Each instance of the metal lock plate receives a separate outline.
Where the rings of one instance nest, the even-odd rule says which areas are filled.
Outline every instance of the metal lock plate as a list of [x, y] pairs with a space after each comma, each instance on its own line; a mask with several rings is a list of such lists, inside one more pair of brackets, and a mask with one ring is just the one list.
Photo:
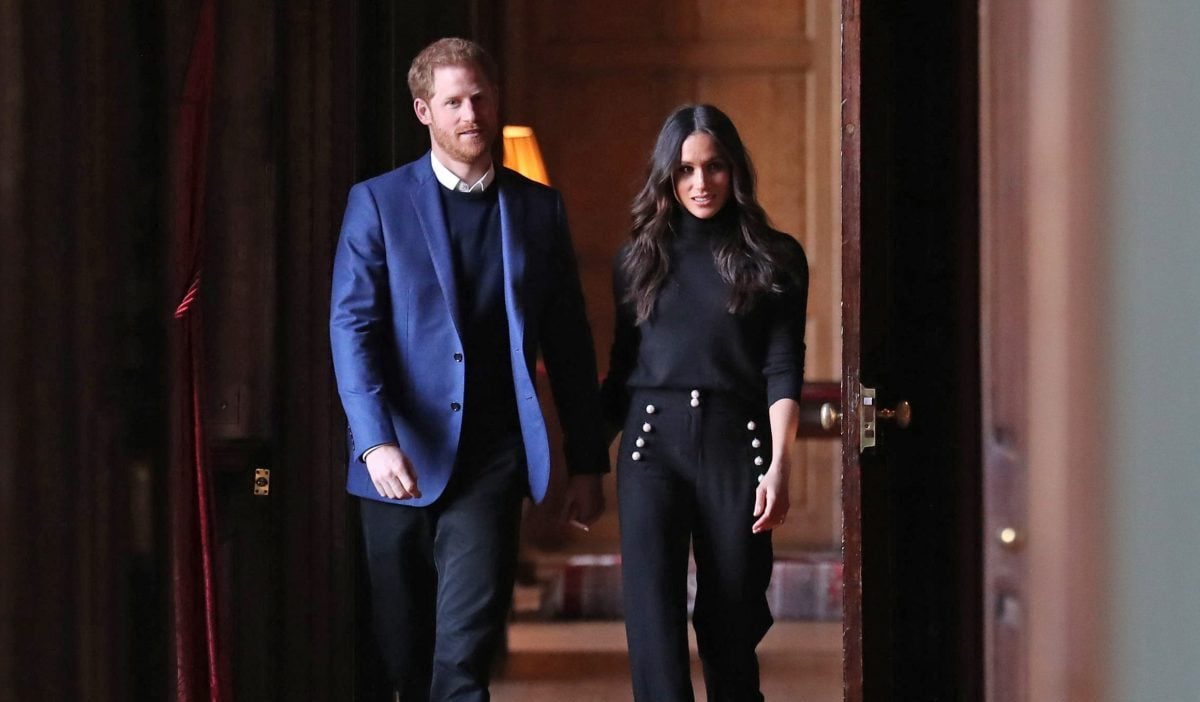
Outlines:
[[264, 496], [269, 495], [270, 485], [270, 470], [266, 468], [256, 468], [255, 471], [253, 493], [256, 496]]
[[876, 389], [860, 385], [861, 399], [859, 418], [860, 418], [860, 451], [876, 446]]

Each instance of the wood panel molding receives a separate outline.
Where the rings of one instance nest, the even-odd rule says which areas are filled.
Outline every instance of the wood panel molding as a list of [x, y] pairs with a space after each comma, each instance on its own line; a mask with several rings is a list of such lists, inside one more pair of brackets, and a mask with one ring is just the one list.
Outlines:
[[[536, 128], [552, 181], [566, 199], [600, 362], [604, 367], [612, 331], [611, 258], [627, 234], [629, 201], [636, 192], [659, 126], [675, 105], [705, 101], [719, 106], [731, 116], [753, 157], [759, 176], [759, 197], [777, 228], [798, 237], [809, 255], [810, 271], [807, 378], [816, 381], [838, 377], [840, 371], [839, 122], [839, 4], [833, 0], [810, 0], [797, 4], [768, 0], [735, 4], [724, 2], [613, 0], [604, 8], [561, 8], [541, 0], [510, 0], [505, 47], [505, 106], [509, 120]], [[792, 471], [792, 511], [786, 528], [776, 534], [779, 551], [835, 548], [841, 536], [837, 446], [834, 442], [809, 441], [799, 447]], [[586, 539], [588, 549], [616, 550], [617, 528], [615, 512], [601, 521]]]
[[631, 70], [646, 71], [686, 71], [712, 73], [759, 71], [771, 73], [802, 72], [809, 70], [813, 64], [813, 42], [803, 36], [790, 39], [777, 39], [765, 41], [739, 40], [673, 42], [554, 42], [541, 47], [539, 51], [541, 59], [538, 63], [554, 73], [617, 73]]

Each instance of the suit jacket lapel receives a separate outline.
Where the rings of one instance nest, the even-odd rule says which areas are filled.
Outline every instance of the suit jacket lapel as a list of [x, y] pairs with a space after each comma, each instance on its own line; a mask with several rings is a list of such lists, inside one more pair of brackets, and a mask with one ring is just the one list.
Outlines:
[[411, 194], [414, 207], [424, 234], [436, 274], [457, 333], [463, 339], [450, 237], [438, 190], [441, 186], [434, 175], [426, 155], [425, 164], [417, 180], [417, 187]]
[[499, 188], [499, 200], [505, 287], [504, 291], [506, 307], [508, 311], [510, 335], [514, 348], [523, 348], [524, 320], [522, 285], [525, 275], [525, 243], [523, 237], [523, 229], [519, 223], [524, 222], [524, 201], [514, 183], [501, 168], [497, 173], [496, 184]]

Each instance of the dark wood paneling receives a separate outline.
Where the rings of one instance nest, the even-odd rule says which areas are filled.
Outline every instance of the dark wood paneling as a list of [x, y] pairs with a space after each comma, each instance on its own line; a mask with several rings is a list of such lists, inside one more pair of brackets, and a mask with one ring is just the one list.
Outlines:
[[157, 11], [138, 13], [130, 2], [107, 5], [50, 1], [42, 3], [0, 2], [0, 154], [0, 318], [4, 339], [0, 346], [0, 621], [0, 698], [120, 700], [163, 696], [167, 655], [163, 630], [161, 515], [154, 509], [163, 462], [164, 421], [162, 260], [161, 151], [165, 120], [153, 75], [161, 54]]
[[[217, 493], [222, 611], [237, 697], [244, 699], [351, 699], [355, 671], [353, 541], [346, 538], [349, 504], [340, 485], [340, 444], [327, 342], [328, 275], [342, 204], [353, 177], [353, 77], [354, 7], [314, 0], [253, 6], [225, 2], [218, 22], [221, 51], [214, 108], [207, 293], [208, 419], [212, 428]], [[270, 495], [253, 496], [254, 469], [270, 469]]]
[[416, 120], [407, 83], [407, 68], [419, 50], [440, 37], [460, 36], [477, 41], [487, 49], [499, 63], [503, 58], [504, 0], [447, 0], [443, 2], [388, 2], [384, 0], [358, 0], [357, 7], [354, 96], [358, 128], [355, 143], [355, 177], [361, 179], [384, 172], [415, 159], [429, 148], [428, 129]]
[[[391, 699], [377, 665], [366, 605], [366, 579], [360, 568], [357, 506], [344, 492], [345, 424], [335, 390], [328, 345], [328, 305], [332, 257], [349, 187], [353, 182], [389, 170], [422, 154], [429, 147], [426, 133], [413, 116], [406, 80], [407, 65], [419, 49], [442, 35], [497, 37], [498, 2], [390, 3], [371, 0], [348, 4], [322, 0], [301, 0], [253, 7], [227, 1], [218, 25], [226, 35], [223, 67], [218, 67], [219, 101], [214, 110], [213, 195], [210, 199], [209, 305], [210, 415], [221, 460], [222, 580], [237, 694], [242, 699]], [[271, 469], [271, 495], [252, 497], [253, 470], [260, 465]]]
[[[169, 141], [195, 26], [197, 2], [0, 2], [0, 388], [0, 699], [169, 699], [174, 664], [168, 630], [169, 568], [165, 549], [168, 322], [177, 291], [166, 290]], [[344, 490], [344, 423], [332, 384], [327, 337], [329, 268], [349, 184], [423, 153], [427, 139], [413, 117], [404, 77], [409, 60], [426, 42], [444, 34], [472, 35], [499, 53], [501, 2], [406, 3], [303, 1], [253, 5], [224, 2], [217, 9], [217, 100], [214, 104], [204, 297], [210, 422], [219, 548], [218, 569], [225, 643], [240, 699], [364, 699], [383, 695], [362, 613], [356, 513]], [[252, 469], [260, 465], [273, 469], [271, 497], [251, 496]]]
[[356, 34], [352, 6], [325, 0], [305, 0], [280, 5], [282, 122], [280, 131], [284, 165], [278, 181], [281, 197], [277, 234], [279, 260], [275, 370], [278, 377], [274, 402], [277, 485], [277, 517], [283, 540], [278, 604], [283, 620], [277, 630], [277, 650], [287, 652], [274, 660], [277, 699], [352, 699], [358, 659], [355, 648], [355, 524], [344, 488], [344, 426], [334, 388], [328, 341], [329, 282], [333, 251], [347, 191], [354, 178], [354, 99], [353, 60]]

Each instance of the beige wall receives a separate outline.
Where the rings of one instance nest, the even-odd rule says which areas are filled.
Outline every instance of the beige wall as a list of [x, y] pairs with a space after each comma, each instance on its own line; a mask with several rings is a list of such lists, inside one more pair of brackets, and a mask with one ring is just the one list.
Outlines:
[[[678, 104], [701, 101], [716, 104], [733, 118], [759, 169], [759, 196], [776, 227], [797, 237], [806, 246], [812, 273], [807, 334], [809, 379], [837, 379], [840, 375], [840, 276], [838, 164], [839, 54], [837, 3], [772, 0], [615, 0], [604, 3], [563, 3], [550, 0], [512, 0], [509, 4], [504, 102], [509, 122], [535, 127], [554, 186], [564, 192], [603, 372], [612, 335], [611, 258], [627, 235], [629, 203], [644, 177], [645, 165], [662, 120]], [[777, 548], [836, 548], [840, 542], [839, 449], [836, 441], [814, 441], [804, 446], [793, 472], [792, 511], [786, 529], [777, 533]], [[612, 510], [587, 539], [572, 546], [584, 550], [616, 549], [616, 509]]]

